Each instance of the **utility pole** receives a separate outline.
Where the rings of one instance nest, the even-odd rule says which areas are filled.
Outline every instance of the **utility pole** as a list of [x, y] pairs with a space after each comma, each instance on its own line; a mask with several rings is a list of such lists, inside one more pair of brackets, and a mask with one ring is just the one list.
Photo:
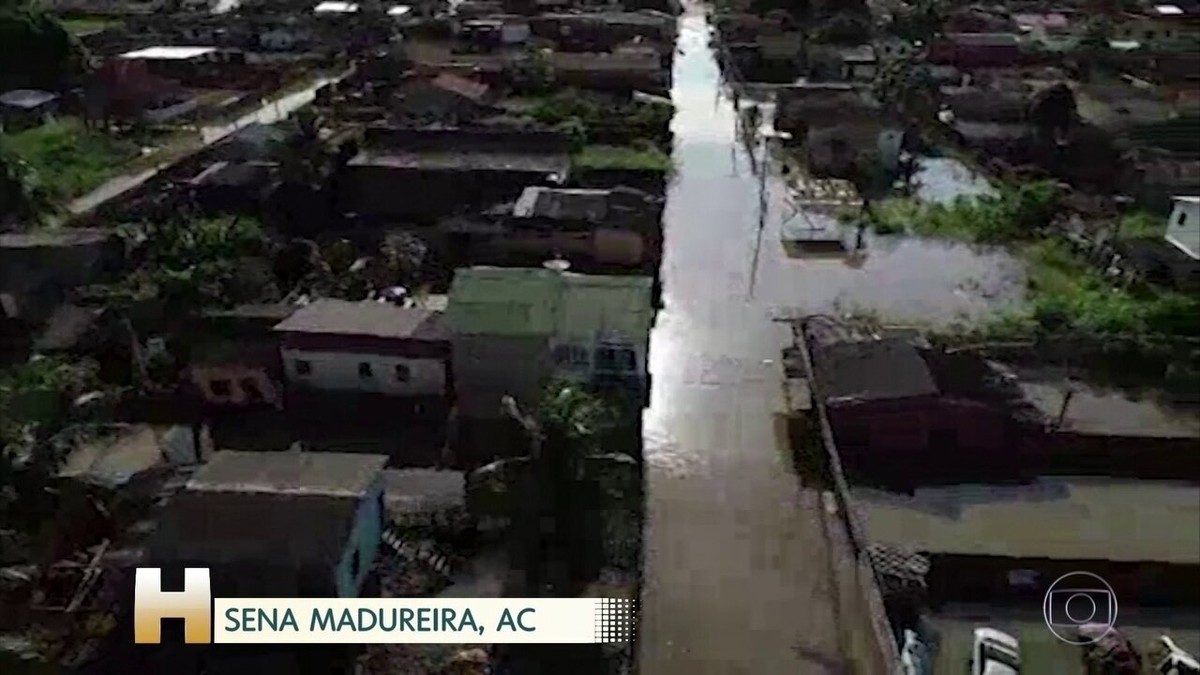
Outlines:
[[766, 179], [769, 163], [769, 136], [764, 135], [761, 140], [762, 156], [758, 164], [758, 176], [759, 180], [758, 189], [759, 202], [758, 207], [758, 222], [755, 247], [751, 264], [748, 292], [749, 297], [753, 299], [762, 243], [762, 239], [766, 221], [767, 213]]

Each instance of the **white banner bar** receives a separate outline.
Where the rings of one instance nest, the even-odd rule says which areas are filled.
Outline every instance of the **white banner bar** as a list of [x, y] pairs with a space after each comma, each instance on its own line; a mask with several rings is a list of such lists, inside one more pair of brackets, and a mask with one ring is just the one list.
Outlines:
[[344, 643], [464, 643], [487, 644], [516, 643], [595, 643], [631, 641], [634, 621], [634, 603], [630, 600], [611, 598], [497, 598], [473, 599], [383, 598], [337, 599], [289, 598], [214, 598], [213, 635], [214, 643], [237, 644]]

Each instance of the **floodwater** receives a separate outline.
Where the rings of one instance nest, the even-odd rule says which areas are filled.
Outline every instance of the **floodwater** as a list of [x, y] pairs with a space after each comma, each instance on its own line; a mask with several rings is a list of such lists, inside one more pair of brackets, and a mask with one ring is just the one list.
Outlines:
[[850, 594], [844, 571], [850, 558], [843, 536], [819, 486], [807, 486], [795, 473], [777, 415], [783, 412], [781, 353], [791, 334], [776, 316], [860, 307], [881, 310], [890, 316], [946, 320], [983, 309], [1020, 289], [1018, 267], [1002, 256], [981, 256], [964, 247], [916, 240], [867, 237], [865, 255], [858, 260], [788, 258], [780, 240], [785, 185], [779, 176], [770, 174], [765, 182], [770, 213], [759, 237], [759, 183], [744, 149], [734, 147], [736, 113], [721, 87], [718, 67], [708, 46], [708, 22], [701, 9], [692, 5], [681, 19], [674, 77], [675, 176], [668, 193], [662, 273], [665, 305], [652, 335], [650, 367], [653, 378], [652, 404], [646, 414], [647, 514], [639, 653], [640, 671], [646, 675], [876, 672], [861, 663], [871, 630]]
[[920, 157], [917, 161], [918, 169], [914, 177], [918, 185], [916, 194], [922, 201], [947, 204], [959, 197], [972, 197], [996, 194], [996, 190], [984, 176], [974, 171], [957, 159], [944, 157]]

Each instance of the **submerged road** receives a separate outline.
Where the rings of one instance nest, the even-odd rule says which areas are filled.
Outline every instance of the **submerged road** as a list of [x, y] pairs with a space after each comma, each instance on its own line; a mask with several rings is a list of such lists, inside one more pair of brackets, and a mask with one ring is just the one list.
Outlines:
[[[843, 282], [801, 289], [794, 284], [849, 272], [840, 261], [823, 261], [817, 269], [800, 269], [805, 263], [787, 259], [780, 244], [778, 223], [768, 221], [757, 263], [759, 183], [744, 149], [734, 147], [735, 111], [722, 90], [718, 68], [708, 44], [708, 22], [701, 8], [691, 6], [681, 19], [674, 75], [675, 177], [667, 195], [663, 275], [665, 308], [659, 314], [651, 345], [652, 401], [646, 416], [647, 516], [639, 662], [643, 675], [875, 673], [864, 654], [870, 650], [870, 628], [851, 588], [852, 555], [819, 486], [806, 486], [794, 472], [779, 412], [784, 412], [780, 351], [791, 339], [785, 325], [772, 321], [772, 314], [791, 304], [820, 307], [834, 300]], [[768, 187], [780, 194], [779, 176], [771, 176]]]

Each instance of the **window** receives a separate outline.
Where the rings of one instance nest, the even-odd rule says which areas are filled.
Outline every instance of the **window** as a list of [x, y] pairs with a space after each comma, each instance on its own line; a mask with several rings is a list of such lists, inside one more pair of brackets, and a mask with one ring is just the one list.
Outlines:
[[596, 350], [596, 369], [601, 371], [610, 372], [631, 373], [636, 370], [636, 353], [629, 347], [601, 347]]
[[577, 368], [585, 368], [589, 365], [588, 351], [581, 346], [568, 344], [563, 344], [555, 347], [553, 351], [553, 356], [555, 364], [560, 367]]
[[240, 387], [250, 402], [263, 402], [265, 398], [255, 379], [251, 378], [245, 378], [240, 381]]
[[411, 372], [409, 367], [404, 364], [396, 364], [394, 367], [394, 377], [397, 382], [408, 382], [411, 377]]
[[369, 378], [373, 377], [373, 372], [371, 364], [368, 362], [360, 362], [358, 365], [358, 374], [360, 378]]
[[309, 376], [312, 372], [312, 367], [310, 361], [298, 359], [294, 361], [294, 365], [296, 373], [301, 376]]
[[216, 397], [229, 397], [232, 393], [231, 381], [227, 379], [215, 379], [210, 381], [210, 387], [212, 394]]

